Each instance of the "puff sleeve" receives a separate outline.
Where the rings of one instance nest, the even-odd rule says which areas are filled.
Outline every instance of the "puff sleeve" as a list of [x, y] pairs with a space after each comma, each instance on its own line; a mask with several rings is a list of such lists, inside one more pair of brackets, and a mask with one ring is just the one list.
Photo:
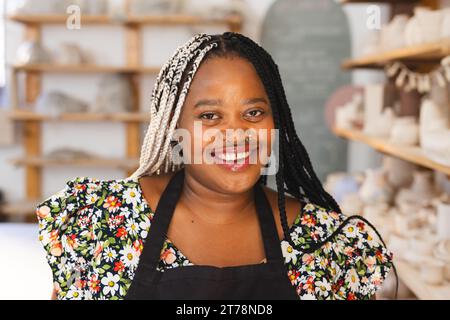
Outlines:
[[54, 285], [59, 299], [66, 298], [80, 298], [88, 293], [83, 291], [88, 275], [89, 264], [92, 259], [95, 249], [94, 235], [95, 215], [95, 204], [99, 197], [98, 191], [101, 183], [94, 179], [83, 177], [76, 177], [66, 183], [65, 187], [36, 206], [36, 213], [39, 223], [39, 240], [45, 249], [48, 262], [52, 271]]
[[340, 267], [335, 278], [333, 291], [336, 299], [356, 300], [357, 299], [370, 299], [380, 287], [392, 268], [393, 262], [393, 254], [382, 243], [372, 228], [360, 220], [356, 219], [350, 221], [343, 229], [341, 234], [337, 236], [333, 246], [335, 257]]

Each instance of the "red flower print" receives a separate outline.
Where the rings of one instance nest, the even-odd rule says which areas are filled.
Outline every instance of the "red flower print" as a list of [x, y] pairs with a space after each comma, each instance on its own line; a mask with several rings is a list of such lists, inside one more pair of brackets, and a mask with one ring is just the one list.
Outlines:
[[124, 265], [122, 261], [118, 261], [114, 263], [114, 271], [118, 272], [122, 272], [124, 269]]
[[72, 248], [77, 248], [78, 244], [77, 240], [76, 236], [77, 238], [76, 234], [72, 234], [68, 236], [67, 237], [67, 244]]
[[314, 278], [311, 276], [309, 276], [306, 282], [303, 286], [303, 289], [307, 291], [309, 293], [314, 292]]
[[140, 238], [139, 240], [136, 240], [133, 244], [133, 246], [134, 250], [140, 254], [142, 252], [143, 248], [143, 242]]
[[288, 275], [289, 278], [292, 284], [295, 284], [297, 280], [300, 275], [300, 272], [297, 270], [289, 270]]
[[356, 298], [355, 294], [354, 294], [351, 292], [349, 292], [347, 296], [347, 300], [356, 300]]
[[122, 227], [118, 229], [116, 233], [116, 237], [119, 238], [123, 239], [127, 234], [127, 232], [125, 228], [123, 227]]
[[115, 212], [118, 210], [121, 205], [121, 203], [117, 197], [113, 196], [108, 196], [105, 200], [105, 201], [103, 205], [104, 208], [108, 209], [109, 212]]
[[114, 228], [122, 224], [123, 224], [124, 218], [124, 216], [119, 214], [120, 215], [111, 216], [108, 221], [108, 226], [109, 224], [110, 228]]
[[100, 291], [100, 285], [99, 287], [100, 279], [99, 281], [97, 275], [92, 275], [89, 281], [88, 282], [89, 289], [93, 292], [96, 293]]
[[316, 221], [314, 217], [310, 214], [306, 214], [302, 217], [301, 224], [306, 225], [309, 227], [315, 226], [316, 225]]
[[358, 227], [360, 231], [364, 231], [365, 229], [365, 223], [361, 221], [360, 220], [357, 224], [357, 228]]
[[87, 187], [85, 184], [80, 184], [78, 183], [74, 185], [75, 193], [76, 196], [79, 193], [84, 191]]

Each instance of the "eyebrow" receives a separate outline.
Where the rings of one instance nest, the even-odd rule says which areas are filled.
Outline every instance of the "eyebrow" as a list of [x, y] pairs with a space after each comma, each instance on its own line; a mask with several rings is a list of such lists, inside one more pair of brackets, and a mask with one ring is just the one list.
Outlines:
[[[218, 99], [201, 99], [194, 105], [194, 109], [195, 108], [202, 106], [221, 106], [222, 104], [222, 100]], [[259, 102], [264, 103], [268, 105], [268, 104], [267, 100], [263, 97], [257, 97], [255, 98], [243, 99], [241, 103], [245, 105], [258, 103]]]

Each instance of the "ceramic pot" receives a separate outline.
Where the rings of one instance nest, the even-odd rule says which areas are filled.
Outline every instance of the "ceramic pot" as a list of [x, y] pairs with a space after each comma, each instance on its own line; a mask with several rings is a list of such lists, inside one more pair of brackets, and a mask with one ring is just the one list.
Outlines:
[[450, 8], [445, 8], [447, 9], [442, 9], [442, 13], [443, 15], [442, 19], [443, 19], [442, 23], [441, 32], [441, 38], [448, 39], [450, 39]]
[[414, 117], [400, 117], [395, 120], [391, 132], [390, 137], [390, 141], [393, 143], [408, 146], [413, 146], [418, 144], [419, 140], [419, 127]]
[[411, 46], [418, 45], [424, 42], [424, 38], [422, 34], [422, 30], [417, 17], [414, 16], [410, 18], [405, 27], [405, 34], [404, 32], [405, 42], [406, 46]]
[[23, 43], [18, 47], [16, 57], [16, 64], [46, 64], [52, 62], [52, 56], [50, 52], [43, 46], [38, 42], [32, 41], [28, 41]]
[[388, 181], [391, 185], [397, 188], [401, 188], [409, 186], [411, 184], [413, 177], [413, 173], [417, 166], [409, 162], [405, 161], [397, 158], [388, 156], [383, 156], [383, 168], [387, 171]]
[[426, 43], [435, 42], [440, 41], [443, 18], [444, 16], [442, 10], [431, 10], [427, 8], [423, 7], [416, 7], [414, 11], [416, 17], [417, 17], [422, 33], [423, 41]]
[[442, 239], [450, 239], [450, 201], [442, 201], [438, 203], [437, 208], [437, 224], [436, 222], [438, 238]]
[[392, 187], [388, 184], [386, 171], [382, 167], [377, 169], [366, 169], [365, 171], [366, 175], [363, 183], [359, 191], [359, 194], [363, 202], [368, 205], [374, 205], [378, 203], [388, 203], [392, 200], [393, 192]]
[[404, 31], [409, 19], [407, 15], [400, 14], [395, 16], [394, 16], [390, 23], [382, 29], [381, 38], [381, 46], [383, 51], [387, 51], [406, 46], [405, 43]]

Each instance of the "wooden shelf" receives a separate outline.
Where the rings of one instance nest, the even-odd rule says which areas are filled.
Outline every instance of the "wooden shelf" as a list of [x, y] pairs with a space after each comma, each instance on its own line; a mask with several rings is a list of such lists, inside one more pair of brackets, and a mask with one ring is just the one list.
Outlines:
[[137, 169], [139, 163], [139, 159], [99, 158], [101, 157], [95, 158], [96, 157], [88, 158], [60, 159], [47, 157], [43, 156], [44, 157], [32, 157], [11, 159], [10, 161], [13, 165], [20, 166], [46, 167], [53, 166], [65, 166], [88, 167], [106, 167], [116, 169], [124, 170], [128, 170]]
[[410, 65], [417, 65], [429, 63], [435, 64], [440, 62], [441, 59], [450, 54], [450, 41], [446, 40], [440, 42], [420, 45], [397, 49], [379, 54], [370, 55], [354, 59], [345, 60], [342, 64], [342, 68], [345, 69], [368, 68], [380, 68], [390, 62], [398, 60]]
[[428, 158], [420, 147], [416, 146], [412, 147], [403, 146], [394, 144], [385, 139], [375, 137], [371, 137], [358, 130], [350, 130], [338, 128], [333, 128], [333, 132], [338, 136], [347, 139], [364, 143], [378, 151], [424, 167], [442, 172], [450, 177], [450, 167], [439, 164]]
[[398, 260], [394, 262], [398, 272], [398, 275], [405, 284], [419, 299], [426, 300], [450, 300], [450, 284], [436, 285], [431, 285], [424, 283], [421, 279], [419, 271], [408, 265], [408, 263]]
[[37, 113], [32, 111], [16, 109], [18, 110], [14, 110], [8, 113], [8, 118], [19, 121], [78, 121], [82, 122], [97, 121], [107, 121], [130, 122], [148, 122], [150, 119], [150, 115], [146, 113], [131, 112], [127, 113], [89, 113], [63, 113], [57, 116], [53, 116], [44, 114]]
[[34, 215], [37, 204], [41, 202], [38, 198], [34, 200], [25, 200], [21, 202], [15, 203], [6, 203], [2, 205], [0, 205], [0, 211], [3, 215], [12, 216], [16, 216], [25, 217], [30, 215]]
[[[81, 24], [112, 24], [110, 25], [119, 24], [128, 25], [132, 24], [147, 25], [189, 25], [212, 24], [217, 24], [240, 25], [242, 22], [242, 18], [238, 15], [232, 15], [216, 18], [212, 18], [190, 15], [156, 15], [134, 16], [130, 16], [123, 19], [114, 19], [108, 16], [99, 16], [81, 15]], [[16, 22], [26, 24], [65, 24], [67, 20], [67, 15], [55, 15], [51, 14], [43, 15], [19, 15], [10, 15], [9, 19]]]
[[367, 4], [374, 3], [386, 3], [395, 4], [399, 3], [404, 4], [415, 4], [419, 2], [421, 0], [340, 0], [341, 5], [342, 4], [359, 3], [369, 3]]
[[28, 64], [26, 65], [13, 65], [12, 67], [14, 71], [32, 72], [65, 73], [141, 73], [156, 74], [160, 71], [161, 67], [131, 66], [105, 66], [88, 64], [76, 65], [43, 64]]

